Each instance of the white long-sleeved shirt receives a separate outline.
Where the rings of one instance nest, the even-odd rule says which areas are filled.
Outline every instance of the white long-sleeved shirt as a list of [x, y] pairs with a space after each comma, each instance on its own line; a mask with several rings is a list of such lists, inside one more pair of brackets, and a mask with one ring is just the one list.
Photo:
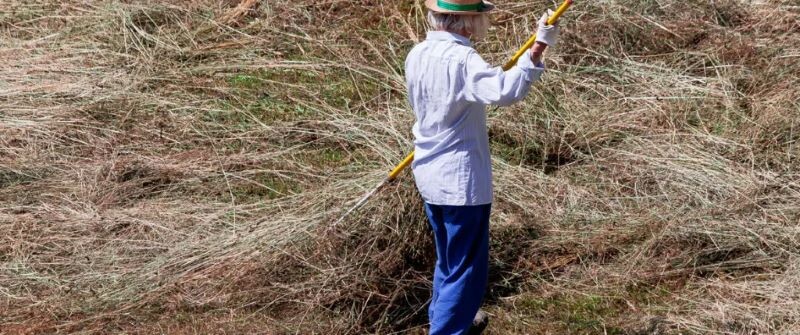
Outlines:
[[499, 67], [492, 67], [478, 55], [467, 38], [460, 35], [442, 31], [428, 32], [427, 39], [414, 47], [406, 57], [405, 70], [409, 100], [416, 117], [413, 132], [415, 139], [415, 155], [412, 167], [418, 189], [425, 202], [436, 205], [471, 206], [491, 203], [493, 199], [491, 163], [485, 105], [509, 105], [524, 98], [529, 91], [531, 83], [539, 79], [544, 70], [542, 64], [533, 65], [529, 52], [520, 58], [516, 66], [505, 72]]

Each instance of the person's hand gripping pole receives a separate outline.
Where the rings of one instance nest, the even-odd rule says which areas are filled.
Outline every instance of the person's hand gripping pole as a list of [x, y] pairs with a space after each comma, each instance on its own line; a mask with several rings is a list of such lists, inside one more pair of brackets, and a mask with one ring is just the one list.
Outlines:
[[[544, 44], [548, 44], [546, 39], [539, 38], [539, 32], [544, 32], [540, 23], [536, 34], [532, 35], [502, 68], [506, 71], [509, 70], [516, 64], [520, 57], [524, 55], [527, 50], [532, 48], [537, 41], [537, 39]], [[554, 12], [553, 12], [547, 20], [545, 26], [553, 26], [568, 8], [573, 4], [573, 0], [567, 0]], [[558, 35], [557, 28], [555, 34]]]

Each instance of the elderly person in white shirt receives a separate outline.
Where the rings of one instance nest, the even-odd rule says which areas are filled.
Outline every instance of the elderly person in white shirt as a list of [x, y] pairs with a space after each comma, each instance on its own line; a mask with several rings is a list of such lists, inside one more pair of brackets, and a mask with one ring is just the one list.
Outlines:
[[486, 105], [509, 105], [522, 99], [528, 94], [531, 84], [539, 79], [544, 71], [542, 55], [547, 46], [556, 44], [558, 27], [547, 25], [547, 13], [538, 21], [537, 42], [510, 70], [504, 71], [485, 62], [472, 47], [470, 40], [483, 38], [490, 27], [487, 13], [494, 9], [493, 4], [479, 0], [426, 0], [430, 29], [427, 39], [414, 47], [407, 56], [405, 70], [409, 100], [416, 116], [413, 132], [415, 139], [415, 158], [412, 166], [417, 187], [425, 202], [425, 207], [434, 235], [437, 258], [433, 280], [433, 295], [428, 309], [431, 334], [479, 334], [488, 322], [485, 313], [479, 311], [486, 287], [488, 274], [488, 229], [492, 197], [492, 175], [486, 119]]

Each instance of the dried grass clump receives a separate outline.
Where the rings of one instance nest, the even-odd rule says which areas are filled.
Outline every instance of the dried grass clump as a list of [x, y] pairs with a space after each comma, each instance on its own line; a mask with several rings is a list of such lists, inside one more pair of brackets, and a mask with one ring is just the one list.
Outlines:
[[[409, 174], [383, 190], [335, 229], [331, 224], [412, 147], [412, 116], [406, 104], [402, 66], [406, 51], [424, 36], [424, 9], [419, 2], [208, 1], [181, 3], [167, 1], [34, 3], [14, 1], [0, 3], [0, 242], [0, 333], [424, 333], [434, 253], [422, 205]], [[795, 334], [800, 323], [797, 284], [800, 195], [798, 149], [800, 119], [798, 7], [788, 2], [618, 0], [575, 4], [564, 21], [563, 43], [548, 55], [549, 73], [522, 104], [489, 111], [496, 194], [493, 215], [490, 284], [486, 307], [493, 316], [491, 333], [652, 334]], [[492, 36], [475, 47], [498, 65], [530, 35], [543, 3], [501, 2]]]

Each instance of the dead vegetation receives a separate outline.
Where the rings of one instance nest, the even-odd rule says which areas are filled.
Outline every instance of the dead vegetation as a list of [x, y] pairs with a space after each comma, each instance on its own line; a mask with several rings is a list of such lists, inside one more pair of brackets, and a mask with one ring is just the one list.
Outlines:
[[[433, 252], [421, 204], [409, 174], [382, 192], [338, 230], [328, 230], [331, 223], [410, 149], [412, 117], [405, 100], [402, 66], [407, 49], [425, 36], [421, 3], [410, 1], [191, 1], [67, 1], [44, 3], [5, 1], [0, 10], [0, 334], [89, 333], [423, 333]], [[566, 15], [562, 44], [548, 55], [549, 74], [522, 104], [489, 112], [497, 198], [493, 215], [491, 281], [487, 305], [493, 334], [795, 334], [800, 324], [800, 224], [800, 89], [800, 11], [794, 1], [616, 1], [580, 2]], [[476, 45], [485, 57], [498, 65], [530, 35], [537, 14], [552, 4], [504, 1], [489, 39]]]

